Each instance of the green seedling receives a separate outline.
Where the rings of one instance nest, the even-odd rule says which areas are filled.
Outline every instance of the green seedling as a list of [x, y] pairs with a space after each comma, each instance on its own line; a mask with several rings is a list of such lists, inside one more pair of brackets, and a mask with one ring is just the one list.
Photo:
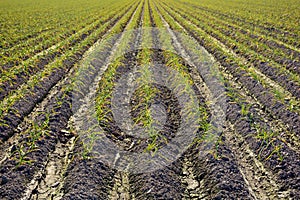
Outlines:
[[276, 146], [272, 144], [273, 148], [274, 148], [272, 152], [265, 158], [265, 160], [269, 160], [274, 154], [276, 154], [278, 158], [278, 160], [282, 162], [284, 158], [283, 157], [283, 156], [280, 151], [282, 147], [283, 146]]
[[242, 116], [247, 116], [249, 113], [251, 106], [251, 104], [247, 104], [243, 103], [241, 105], [241, 112]]
[[34, 161], [32, 160], [31, 160], [26, 156], [30, 153], [36, 150], [32, 149], [30, 150], [26, 150], [26, 149], [22, 143], [17, 149], [17, 150], [12, 153], [12, 155], [17, 154], [17, 161], [16, 159], [17, 163], [16, 168], [19, 166], [26, 164], [30, 164]]
[[26, 156], [30, 153], [37, 150], [37, 142], [44, 136], [49, 134], [48, 127], [49, 122], [50, 118], [49, 119], [49, 114], [46, 114], [45, 117], [44, 121], [40, 124], [35, 122], [32, 122], [31, 126], [24, 134], [28, 134], [26, 142], [23, 142], [19, 144], [16, 151], [12, 153], [12, 155], [10, 156], [17, 155], [18, 161], [18, 165], [21, 165], [27, 163], [31, 163], [34, 161], [29, 160]]
[[93, 149], [95, 145], [95, 141], [96, 142], [98, 138], [99, 140], [99, 135], [103, 133], [99, 132], [95, 132], [91, 131], [94, 129], [90, 128], [86, 133], [87, 136], [82, 142], [83, 149], [82, 154], [81, 153], [83, 159], [88, 159], [92, 158], [91, 155], [91, 153], [96, 153], [98, 152], [94, 152]]
[[299, 112], [300, 104], [298, 101], [294, 99], [290, 99], [288, 103], [288, 108], [290, 111], [294, 111]]
[[158, 147], [157, 140], [160, 135], [158, 133], [153, 127], [150, 126], [153, 124], [149, 124], [148, 128], [147, 126], [148, 135], [149, 133], [150, 142], [147, 147], [146, 146], [145, 152], [150, 152], [153, 157], [156, 153], [158, 149]]
[[279, 160], [282, 160], [283, 158], [280, 152], [281, 147], [276, 145], [275, 144], [276, 137], [278, 136], [278, 132], [271, 131], [273, 130], [268, 131], [264, 128], [260, 127], [257, 127], [257, 134], [256, 138], [260, 140], [261, 142], [261, 146], [260, 144], [258, 158], [261, 159], [262, 152], [266, 149], [270, 147], [270, 146], [274, 148], [274, 150], [264, 159], [267, 160], [274, 154], [275, 154], [278, 156]]
[[284, 101], [285, 94], [280, 91], [281, 90], [273, 89], [273, 92], [276, 98], [282, 102], [283, 101]]

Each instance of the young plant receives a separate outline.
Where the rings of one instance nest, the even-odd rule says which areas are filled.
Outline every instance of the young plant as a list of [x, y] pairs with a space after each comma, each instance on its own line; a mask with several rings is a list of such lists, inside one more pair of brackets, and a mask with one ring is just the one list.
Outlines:
[[82, 141], [82, 145], [83, 149], [81, 154], [83, 159], [88, 159], [92, 158], [92, 153], [97, 154], [97, 152], [93, 151], [96, 142], [99, 138], [99, 135], [103, 134], [100, 132], [94, 132], [92, 127], [88, 130], [86, 131], [84, 135], [85, 137]]
[[241, 106], [241, 112], [242, 116], [247, 116], [248, 115], [250, 110], [251, 104], [242, 103]]
[[48, 114], [45, 114], [45, 118], [42, 123], [32, 122], [32, 123], [29, 129], [28, 129], [23, 133], [27, 135], [27, 140], [25, 140], [19, 144], [17, 145], [16, 149], [10, 156], [17, 160], [17, 166], [28, 163], [29, 164], [34, 162], [27, 157], [28, 154], [37, 150], [37, 142], [44, 136], [49, 134], [48, 127], [49, 121], [50, 119]]
[[258, 158], [261, 159], [262, 159], [262, 155], [263, 151], [269, 148], [273, 148], [272, 152], [263, 159], [267, 160], [270, 159], [273, 154], [275, 154], [278, 156], [279, 160], [283, 160], [283, 158], [280, 152], [281, 146], [279, 146], [275, 144], [276, 138], [278, 136], [278, 132], [275, 132], [271, 130], [267, 130], [263, 127], [261, 127], [257, 126], [257, 133], [256, 138], [260, 140], [261, 142], [261, 144], [259, 148]]

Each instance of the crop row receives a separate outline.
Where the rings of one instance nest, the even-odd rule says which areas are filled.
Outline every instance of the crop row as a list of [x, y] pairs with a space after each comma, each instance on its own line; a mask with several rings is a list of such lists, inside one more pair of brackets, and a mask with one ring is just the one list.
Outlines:
[[[261, 82], [264, 86], [270, 88], [271, 92], [275, 93], [275, 97], [279, 99], [284, 105], [285, 103], [283, 99], [290, 99], [288, 107], [290, 108], [294, 108], [298, 107], [297, 99], [299, 98], [299, 86], [297, 75], [292, 75], [287, 72], [283, 70], [281, 66], [272, 67], [271, 62], [265, 61], [265, 59], [260, 57], [262, 56], [255, 52], [251, 54], [251, 51], [244, 47], [242, 50], [240, 43], [234, 40], [230, 39], [227, 35], [223, 35], [219, 33], [215, 30], [213, 25], [199, 22], [198, 17], [191, 19], [190, 15], [183, 14], [180, 11], [180, 15], [187, 19], [187, 18], [193, 23], [197, 25], [200, 29], [205, 31], [207, 34], [211, 35], [216, 38], [221, 42], [226, 45], [226, 48], [231, 49], [239, 55], [243, 57], [248, 60], [240, 59], [238, 56], [239, 61], [246, 71], [253, 75], [253, 77]], [[273, 85], [278, 83], [285, 88], [290, 92], [289, 96], [287, 95], [285, 91], [279, 88], [274, 89]], [[270, 78], [277, 83], [275, 83], [266, 79], [265, 75]], [[265, 74], [257, 73], [257, 70], [259, 70]], [[293, 77], [292, 80], [287, 77]], [[294, 98], [289, 97], [294, 96]]]
[[[67, 29], [49, 28], [49, 32], [35, 29], [19, 37], [20, 41], [27, 41], [32, 45], [39, 40], [39, 32], [48, 37], [57, 30], [66, 33], [61, 42], [46, 44], [46, 49], [28, 52], [32, 57], [23, 60], [28, 66], [19, 65], [3, 68], [2, 87], [0, 109], [0, 171], [1, 199], [112, 199], [260, 199], [299, 198], [300, 148], [300, 119], [298, 74], [296, 69], [299, 52], [292, 38], [299, 32], [291, 24], [279, 25], [276, 15], [262, 24], [262, 8], [273, 12], [272, 6], [256, 4], [260, 8], [256, 11], [252, 5], [247, 7], [248, 12], [257, 14], [257, 19], [251, 20], [249, 14], [239, 11], [235, 14], [224, 4], [224, 11], [205, 0], [206, 5], [192, 0], [143, 0], [115, 2], [104, 2], [103, 6], [92, 8], [91, 2], [79, 9], [83, 16], [80, 25]], [[13, 51], [12, 45], [19, 43], [11, 38], [4, 46]], [[274, 27], [273, 33], [267, 35], [268, 27]], [[245, 4], [229, 3], [235, 8]], [[65, 13], [72, 15], [73, 11], [64, 8]], [[147, 136], [134, 134], [135, 129]], [[145, 172], [140, 168], [141, 164], [149, 171]], [[156, 80], [165, 80], [166, 86]], [[193, 120], [188, 124], [184, 123], [186, 119]], [[130, 90], [137, 85], [132, 95]], [[279, 48], [273, 55], [271, 50]], [[137, 154], [133, 160], [127, 158]], [[64, 24], [71, 19], [61, 20]], [[287, 59], [288, 65], [280, 59]], [[150, 160], [143, 159], [145, 154]], [[184, 145], [187, 139], [191, 143]], [[282, 32], [287, 38], [281, 37]]]
[[[175, 195], [173, 189], [174, 187], [178, 188], [177, 194], [179, 199], [184, 196], [187, 198], [199, 198], [203, 197], [212, 198], [218, 198], [233, 197], [237, 195], [245, 197], [249, 195], [241, 175], [237, 171], [237, 166], [233, 158], [229, 154], [228, 147], [222, 144], [221, 140], [214, 141], [213, 137], [214, 133], [214, 127], [211, 116], [212, 112], [209, 101], [209, 99], [203, 99], [202, 95], [206, 96], [204, 91], [199, 91], [198, 97], [200, 102], [200, 114], [201, 118], [199, 122], [199, 135], [195, 135], [195, 143], [191, 145], [189, 149], [175, 162], [167, 168], [148, 175], [143, 175], [141, 180], [135, 177], [134, 181], [138, 181], [138, 185], [142, 183], [140, 198], [152, 198], [158, 194], [162, 194], [163, 190], [166, 196], [160, 195], [164, 198]], [[191, 66], [187, 65], [187, 61], [181, 60], [184, 58], [177, 56], [179, 55], [183, 56], [180, 50], [180, 46], [189, 47], [196, 46], [188, 43], [189, 40], [183, 42], [181, 41], [179, 46], [175, 45], [177, 39], [182, 36], [175, 33], [172, 37], [172, 31], [168, 32], [161, 31], [160, 35], [158, 33], [160, 43], [164, 44], [163, 49], [170, 50], [162, 53], [167, 67], [171, 67], [175, 69], [185, 76], [191, 79], [190, 83], [195, 84], [194, 89], [198, 90], [202, 89], [198, 81], [199, 77], [198, 73], [205, 77], [204, 72], [199, 65], [196, 65], [196, 70]], [[195, 187], [191, 189], [187, 190], [184, 188], [181, 174], [178, 178], [178, 170], [183, 171], [186, 164], [186, 159], [192, 163], [192, 174], [194, 174], [194, 181], [202, 182], [202, 186]], [[167, 25], [162, 20], [161, 15], [157, 12], [157, 8], [153, 3], [151, 4], [153, 20], [156, 26], [156, 27], [165, 29]], [[211, 139], [213, 142], [210, 152], [202, 157], [198, 156], [206, 151], [202, 147]], [[231, 182], [227, 181], [228, 176], [224, 175], [223, 177], [221, 174], [226, 171], [229, 173], [234, 173], [235, 181]], [[163, 174], [169, 174], [165, 176], [166, 181], [159, 178]], [[149, 194], [144, 194], [149, 188], [153, 188]], [[200, 55], [200, 59], [203, 59], [202, 51], [197, 51]], [[228, 188], [235, 192], [235, 194], [230, 194]], [[221, 183], [226, 183], [228, 187], [226, 188]], [[218, 160], [223, 160], [222, 166]], [[223, 158], [227, 158], [230, 157], [230, 159], [225, 161]], [[161, 188], [161, 182], [163, 182], [163, 187], [166, 189]], [[170, 53], [174, 50], [178, 54]], [[185, 38], [186, 38], [186, 35], [181, 35]], [[178, 187], [174, 185], [178, 183]], [[188, 86], [188, 83], [183, 84]], [[135, 183], [134, 186], [138, 187]], [[150, 176], [155, 178], [150, 178]]]
[[[179, 3], [178, 7], [182, 11], [184, 11], [194, 18], [211, 26], [212, 30], [217, 29], [223, 34], [227, 36], [238, 43], [242, 44], [252, 50], [256, 52], [261, 54], [267, 58], [271, 59], [293, 71], [297, 74], [297, 66], [299, 66], [299, 52], [288, 48], [283, 47], [279, 44], [273, 41], [273, 43], [269, 40], [260, 36], [254, 32], [250, 32], [249, 29], [242, 28], [234, 23], [223, 20], [218, 17], [209, 14], [200, 10], [201, 11], [192, 12], [191, 8], [187, 6], [183, 6]], [[234, 47], [238, 50], [238, 46]]]
[[[93, 158], [93, 149], [95, 140], [98, 136], [87, 131], [88, 135], [81, 135], [77, 143], [77, 147], [75, 151], [75, 155], [68, 169], [68, 174], [66, 174], [66, 180], [64, 185], [65, 191], [64, 199], [72, 199], [79, 189], [84, 196], [88, 198], [107, 199], [109, 192], [109, 188], [112, 187], [112, 181], [113, 177], [116, 172], [115, 170], [111, 169], [101, 160], [97, 158]], [[110, 109], [109, 104], [109, 98], [111, 94], [111, 90], [115, 83], [113, 81], [118, 74], [120, 75], [117, 70], [123, 69], [127, 69], [135, 63], [125, 63], [126, 57], [130, 57], [132, 52], [125, 55], [122, 53], [128, 49], [135, 48], [139, 40], [137, 31], [130, 31], [140, 26], [141, 21], [143, 14], [144, 2], [140, 1], [138, 6], [130, 20], [124, 28], [125, 32], [119, 37], [120, 41], [115, 47], [111, 60], [104, 69], [103, 74], [99, 74], [99, 82], [96, 83], [96, 92], [95, 97], [96, 103], [95, 107], [98, 123], [102, 125], [104, 130], [109, 130], [113, 128], [114, 132], [107, 132], [107, 137], [116, 142], [119, 140], [124, 140], [113, 127], [115, 126], [104, 119], [109, 117], [109, 113]], [[97, 60], [93, 62], [95, 69], [104, 67], [102, 63]], [[83, 127], [89, 127], [90, 121], [85, 118], [84, 119]], [[86, 187], [91, 188], [97, 187], [97, 190], [85, 190]], [[85, 180], [86, 184], [82, 186], [82, 180]], [[96, 173], [96, 176], [93, 175], [92, 171]], [[87, 173], [77, 173], [79, 172], [89, 172]], [[117, 134], [112, 134], [117, 132]]]
[[[289, 126], [290, 130], [294, 132], [298, 132], [298, 126], [295, 126], [295, 121], [299, 120], [299, 116], [288, 109], [285, 104], [278, 100], [273, 93], [264, 87], [256, 77], [253, 77], [253, 73], [247, 73], [247, 69], [244, 64], [239, 62], [237, 58], [222, 48], [216, 41], [212, 40], [210, 36], [194, 25], [184, 21], [182, 17], [173, 11], [167, 8], [165, 8], [172, 17], [188, 30], [190, 34], [197, 38], [200, 43], [201, 44], [220, 61], [223, 66], [239, 80], [242, 84], [255, 98], [269, 109], [272, 114], [277, 117], [282, 119], [286, 123], [290, 123]], [[182, 31], [180, 27], [175, 27], [177, 31]]]
[[[261, 116], [261, 113], [257, 113], [254, 107], [254, 104], [249, 104], [247, 99], [244, 99], [239, 95], [240, 91], [233, 89], [234, 85], [231, 85], [226, 78], [226, 73], [223, 80], [228, 88], [228, 96], [232, 102], [229, 104], [227, 118], [234, 126], [235, 131], [242, 136], [245, 143], [243, 142], [245, 145], [249, 145], [254, 152], [257, 158], [271, 171], [277, 171], [275, 179], [283, 185], [284, 190], [289, 190], [288, 188], [292, 189], [292, 195], [299, 195], [296, 191], [297, 186], [293, 185], [298, 181], [292, 178], [300, 173], [295, 168], [299, 162], [298, 156], [294, 148], [286, 144], [286, 140], [283, 140], [281, 135], [285, 134], [289, 134], [288, 132], [281, 134], [269, 126], [264, 120], [268, 118], [267, 115]], [[177, 25], [173, 22], [168, 14], [163, 11], [161, 12], [167, 20], [174, 29]], [[193, 50], [191, 44], [187, 44], [189, 51], [193, 51], [197, 54], [197, 50]], [[229, 67], [221, 60], [219, 60], [224, 67]], [[280, 166], [280, 170], [275, 170], [274, 166]], [[226, 70], [225, 73], [230, 72], [230, 70]], [[196, 33], [193, 37], [197, 38]], [[281, 161], [283, 160], [287, 161], [287, 163]], [[292, 142], [289, 144], [296, 144]], [[291, 163], [291, 167], [288, 163]], [[290, 174], [286, 173], [290, 171]]]
[[[64, 77], [69, 70], [81, 57], [82, 53], [86, 51], [90, 46], [109, 30], [109, 28], [115, 24], [129, 9], [121, 11], [116, 15], [105, 25], [95, 31], [81, 42], [76, 44], [68, 54], [64, 54], [61, 58], [54, 61], [42, 71], [30, 77], [29, 81], [25, 84], [20, 87], [18, 91], [7, 96], [1, 103], [1, 134], [3, 139], [7, 138], [26, 115], [28, 115], [34, 107], [36, 103], [40, 102], [55, 84], [63, 77]], [[133, 9], [132, 5], [130, 9]]]
[[[87, 2], [84, 8], [80, 6], [81, 2], [72, 3], [56, 1], [52, 2], [45, 1], [41, 1], [39, 5], [39, 9], [33, 9], [31, 5], [26, 2], [22, 3], [15, 1], [11, 1], [9, 2], [3, 2], [1, 9], [1, 21], [5, 22], [1, 28], [1, 32], [5, 39], [0, 42], [2, 46], [1, 51], [5, 52], [11, 48], [14, 49], [23, 43], [26, 43], [31, 40], [36, 38], [40, 38], [40, 36], [46, 36], [47, 32], [52, 32], [53, 31], [58, 35], [62, 36], [69, 31], [71, 33], [76, 30], [76, 26], [71, 27], [76, 23], [84, 21], [89, 18], [94, 19], [102, 12], [105, 7], [111, 5], [112, 3], [102, 2], [100, 5], [94, 2]], [[22, 4], [22, 8], [17, 6]], [[113, 5], [116, 5], [114, 1]]]
[[[236, 8], [229, 8], [233, 5], [225, 5], [227, 4], [219, 0], [219, 3], [212, 3], [212, 1], [208, 0], [206, 5], [192, 1], [184, 1], [184, 4], [194, 7], [198, 9], [209, 13], [212, 15], [216, 15], [220, 18], [223, 18], [231, 21], [246, 29], [248, 29], [252, 32], [257, 32], [261, 33], [264, 37], [268, 37], [276, 40], [280, 42], [282, 41], [284, 45], [294, 48], [294, 47], [299, 50], [299, 31], [295, 25], [298, 22], [291, 16], [297, 16], [297, 9], [295, 6], [298, 4], [294, 3], [288, 4], [284, 11], [279, 11], [278, 8], [282, 7], [282, 1], [275, 2], [281, 5], [269, 12], [273, 15], [266, 17], [267, 11], [263, 10], [267, 8], [263, 5], [260, 5], [256, 2], [252, 2], [247, 4], [247, 6], [241, 9], [242, 4], [235, 4]], [[244, 12], [244, 8], [249, 9], [248, 5], [255, 5], [255, 7], [250, 9], [248, 13]], [[276, 25], [271, 23], [265, 24], [266, 20], [270, 20], [274, 23], [279, 23]], [[275, 8], [274, 4], [264, 4], [270, 7]], [[285, 12], [284, 16], [289, 16], [288, 20], [284, 17], [282, 17], [282, 12]], [[282, 24], [277, 22], [281, 20], [285, 20]], [[258, 14], [257, 12], [258, 8], [262, 9]], [[292, 14], [290, 10], [294, 10], [296, 13]], [[294, 7], [294, 9], [288, 8], [289, 6]], [[265, 18], [263, 19], [258, 19], [259, 18]]]
[[12, 93], [12, 91], [25, 82], [29, 79], [31, 74], [41, 71], [45, 68], [47, 68], [47, 64], [52, 65], [53, 60], [57, 61], [74, 50], [79, 43], [84, 40], [96, 30], [100, 28], [103, 28], [109, 26], [109, 20], [119, 11], [120, 7], [116, 7], [108, 12], [106, 17], [105, 14], [101, 19], [79, 31], [75, 34], [68, 38], [62, 42], [56, 44], [54, 48], [49, 49], [45, 50], [44, 55], [40, 55], [36, 57], [31, 58], [22, 63], [18, 66], [15, 66], [2, 72], [1, 81], [0, 79], [1, 87], [1, 94], [0, 99], [2, 100], [9, 92]]
[[[19, 44], [17, 44], [8, 49], [3, 48], [1, 53], [3, 54], [1, 62], [2, 70], [13, 67], [14, 65], [18, 65], [22, 63], [22, 61], [26, 60], [46, 49], [59, 42], [64, 40], [82, 28], [83, 25], [90, 24], [96, 21], [98, 17], [93, 14], [82, 19], [78, 19], [77, 23], [70, 22], [67, 27], [52, 28], [47, 31], [43, 31], [43, 32], [38, 34], [37, 37], [31, 37], [30, 39], [26, 40]], [[74, 30], [70, 30], [72, 26]], [[79, 20], [82, 23], [78, 23]], [[68, 22], [61, 22], [64, 23]]]
[[[32, 125], [30, 125], [19, 133], [18, 143], [12, 149], [9, 159], [5, 159], [1, 164], [2, 175], [6, 177], [9, 182], [3, 186], [5, 192], [1, 193], [2, 198], [20, 198], [26, 188], [30, 181], [34, 181], [38, 182], [41, 177], [39, 177], [39, 171], [43, 170], [47, 163], [48, 155], [54, 150], [55, 146], [58, 141], [68, 140], [69, 137], [67, 133], [62, 131], [67, 128], [69, 119], [73, 113], [71, 103], [74, 95], [82, 99], [88, 90], [89, 83], [79, 91], [73, 90], [72, 77], [80, 76], [80, 73], [88, 74], [91, 73], [89, 77], [85, 76], [86, 78], [81, 81], [89, 82], [93, 76], [96, 76], [98, 69], [91, 65], [87, 65], [82, 69], [78, 70], [76, 66], [74, 72], [69, 73], [70, 76], [65, 79], [59, 87], [55, 87], [54, 89], [58, 90], [54, 96], [50, 96], [42, 113], [36, 115]], [[108, 55], [107, 49], [112, 47], [116, 40], [114, 39], [109, 39], [111, 34], [119, 33], [123, 31], [130, 18], [137, 7], [137, 2], [134, 2], [134, 6], [132, 6], [120, 13], [116, 17], [115, 24], [112, 24], [111, 29], [105, 36], [103, 39], [103, 44], [98, 51], [99, 59], [105, 60]], [[13, 180], [20, 180], [18, 186], [13, 186]], [[99, 35], [96, 35], [94, 42], [99, 39]], [[72, 63], [68, 63], [70, 68], [76, 62]], [[88, 47], [82, 49], [82, 53], [87, 50]], [[44, 87], [46, 83], [42, 83]], [[101, 34], [104, 35], [105, 31]]]

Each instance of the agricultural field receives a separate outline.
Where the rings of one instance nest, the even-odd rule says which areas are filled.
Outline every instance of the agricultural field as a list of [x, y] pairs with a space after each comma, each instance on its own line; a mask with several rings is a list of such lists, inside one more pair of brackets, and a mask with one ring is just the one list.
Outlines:
[[105, 199], [255, 199], [300, 199], [300, 0], [294, 0], [147, 0], [22, 0], [0, 0], [0, 200], [25, 199]]

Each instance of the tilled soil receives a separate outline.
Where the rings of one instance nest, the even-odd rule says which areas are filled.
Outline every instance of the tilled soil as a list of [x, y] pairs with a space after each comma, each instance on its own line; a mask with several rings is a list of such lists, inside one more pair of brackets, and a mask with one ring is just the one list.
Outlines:
[[[96, 146], [105, 147], [105, 138], [117, 147], [130, 153], [144, 154], [146, 148], [153, 142], [148, 138], [141, 138], [125, 133], [114, 119], [113, 106], [109, 100], [105, 105], [105, 116], [96, 122], [102, 132], [97, 136], [81, 135], [78, 130], [82, 127], [92, 127], [94, 120], [83, 118], [85, 112], [94, 113], [90, 106], [94, 100], [100, 87], [104, 83], [103, 76], [107, 71], [124, 36], [123, 33], [108, 41], [107, 49], [97, 54], [98, 58], [93, 60], [84, 70], [83, 85], [80, 91], [69, 90], [67, 86], [70, 85], [77, 69], [79, 60], [83, 62], [90, 53], [86, 51], [92, 47], [88, 45], [71, 59], [64, 62], [64, 67], [56, 70], [46, 78], [29, 94], [15, 104], [14, 109], [19, 110], [19, 114], [7, 113], [3, 119], [11, 125], [0, 127], [1, 150], [0, 161], [0, 199], [139, 199], [300, 199], [300, 143], [299, 139], [300, 119], [297, 113], [287, 110], [283, 104], [274, 99], [270, 92], [257, 81], [246, 75], [244, 71], [226, 60], [222, 54], [204, 41], [182, 24], [182, 29], [199, 43], [205, 47], [224, 78], [225, 97], [226, 105], [224, 109], [225, 117], [222, 132], [217, 134], [218, 138], [207, 147], [203, 140], [206, 136], [205, 127], [198, 127], [193, 141], [183, 152], [178, 148], [176, 159], [165, 153], [166, 163], [157, 163], [161, 166], [156, 170], [134, 171], [116, 167], [126, 156], [113, 149], [109, 155], [99, 155], [99, 152], [90, 151], [87, 141]], [[200, 108], [207, 112], [207, 122], [213, 121], [213, 110], [207, 100], [212, 97], [212, 87], [205, 82], [208, 78], [207, 71], [203, 71], [194, 58], [192, 47], [184, 43], [180, 34], [173, 31], [171, 26], [163, 16], [172, 14], [159, 12], [158, 3], [146, 11], [145, 4], [152, 5], [147, 1], [141, 1], [127, 9], [131, 17], [121, 26], [123, 31], [137, 14], [140, 28], [145, 12], [150, 12], [151, 25], [155, 27], [154, 13], [158, 14], [166, 29], [165, 33], [170, 37], [180, 63], [186, 67], [186, 72], [193, 81], [191, 86]], [[138, 89], [134, 92], [129, 104], [131, 118], [137, 119], [146, 106], [165, 112], [153, 117], [163, 123], [157, 141], [157, 149], [167, 147], [174, 140], [182, 122], [180, 97], [169, 88], [158, 84], [152, 84], [151, 88], [157, 91], [148, 106], [142, 103], [143, 95]], [[122, 76], [141, 64], [138, 55], [144, 49], [139, 49], [143, 38], [142, 30], [137, 30], [130, 42], [131, 49], [136, 49], [125, 54], [112, 79], [112, 83], [117, 83]], [[165, 65], [169, 62], [164, 55], [164, 49], [159, 49], [161, 43], [158, 30], [151, 30], [153, 46], [148, 48], [151, 53], [151, 65]], [[119, 21], [121, 17], [111, 21], [106, 33], [98, 36], [104, 38]], [[285, 86], [298, 97], [299, 87], [290, 83]], [[42, 68], [56, 56], [41, 59], [38, 67]], [[259, 67], [269, 75], [275, 74], [272, 70], [267, 70], [267, 63], [260, 63]], [[16, 85], [11, 87], [15, 89], [27, 79], [23, 77], [17, 78]], [[32, 146], [33, 134], [42, 133]], [[159, 157], [154, 149], [148, 154], [155, 158]], [[278, 77], [273, 80], [284, 82], [284, 77]], [[221, 100], [224, 94], [213, 94]], [[137, 12], [138, 5], [142, 5], [141, 13]], [[7, 90], [0, 97], [5, 98]], [[74, 103], [73, 99], [80, 100]], [[180, 22], [173, 20], [181, 26]]]

